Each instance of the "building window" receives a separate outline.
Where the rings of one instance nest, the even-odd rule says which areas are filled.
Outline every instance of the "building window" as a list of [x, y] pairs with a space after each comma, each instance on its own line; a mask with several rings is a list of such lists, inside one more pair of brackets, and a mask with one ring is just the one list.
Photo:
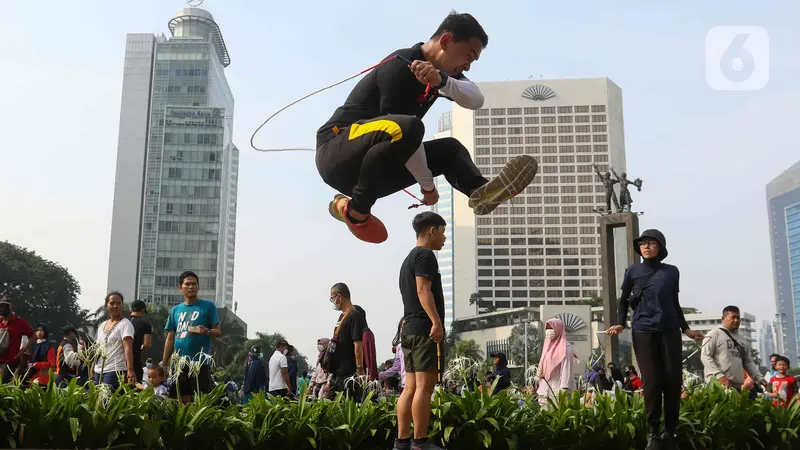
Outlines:
[[524, 114], [528, 115], [533, 114], [538, 114], [538, 107], [527, 107], [525, 108], [524, 109]]
[[559, 106], [558, 108], [558, 112], [559, 114], [563, 114], [572, 113], [572, 106]]
[[492, 108], [491, 110], [491, 114], [492, 116], [499, 115], [505, 115], [505, 108]]
[[606, 106], [604, 105], [592, 105], [592, 111], [590, 112], [597, 113], [602, 113], [606, 112]]
[[539, 117], [525, 117], [524, 120], [524, 124], [528, 125], [539, 124]]
[[489, 110], [487, 109], [480, 109], [475, 112], [476, 117], [477, 116], [488, 116], [489, 114]]
[[508, 115], [521, 115], [522, 113], [522, 108], [509, 108], [508, 111]]

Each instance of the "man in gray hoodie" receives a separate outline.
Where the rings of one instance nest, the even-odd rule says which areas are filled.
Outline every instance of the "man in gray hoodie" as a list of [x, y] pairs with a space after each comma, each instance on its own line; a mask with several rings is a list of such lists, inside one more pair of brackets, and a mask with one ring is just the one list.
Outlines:
[[735, 306], [728, 306], [723, 310], [722, 327], [713, 330], [707, 334], [700, 356], [704, 366], [704, 373], [706, 380], [710, 381], [712, 377], [717, 379], [723, 385], [740, 390], [745, 382], [745, 371], [752, 378], [763, 385], [768, 384], [752, 358], [750, 345], [744, 337], [739, 334], [740, 318], [740, 309]]

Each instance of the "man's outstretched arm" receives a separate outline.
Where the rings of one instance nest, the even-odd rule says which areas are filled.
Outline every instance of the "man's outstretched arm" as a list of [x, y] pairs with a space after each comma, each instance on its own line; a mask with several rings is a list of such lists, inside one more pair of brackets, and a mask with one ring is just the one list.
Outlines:
[[447, 77], [445, 84], [438, 92], [457, 103], [458, 105], [471, 110], [476, 110], [481, 108], [484, 103], [484, 97], [478, 86], [473, 82], [467, 78], [462, 76], [461, 78], [457, 79], [453, 77]]

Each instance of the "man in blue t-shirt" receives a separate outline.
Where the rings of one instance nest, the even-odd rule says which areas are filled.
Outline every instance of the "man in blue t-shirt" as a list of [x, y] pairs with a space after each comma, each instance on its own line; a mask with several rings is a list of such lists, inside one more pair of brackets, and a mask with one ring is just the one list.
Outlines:
[[165, 328], [168, 333], [164, 347], [162, 366], [166, 369], [170, 369], [170, 359], [174, 350], [179, 356], [188, 358], [195, 361], [203, 360], [199, 373], [190, 375], [188, 368], [184, 367], [178, 379], [177, 387], [184, 403], [190, 401], [192, 396], [196, 392], [209, 393], [213, 386], [208, 362], [200, 357], [211, 354], [211, 338], [218, 339], [221, 335], [220, 323], [217, 309], [214, 302], [198, 299], [199, 285], [199, 278], [194, 272], [186, 271], [179, 276], [179, 290], [184, 294], [184, 302], [173, 307], [170, 312]]

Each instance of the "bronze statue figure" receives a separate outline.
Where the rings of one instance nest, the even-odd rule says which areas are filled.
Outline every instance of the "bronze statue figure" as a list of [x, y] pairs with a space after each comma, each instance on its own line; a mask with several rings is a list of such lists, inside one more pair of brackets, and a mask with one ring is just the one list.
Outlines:
[[611, 166], [610, 170], [613, 174], [620, 186], [619, 202], [621, 206], [621, 211], [631, 211], [632, 199], [628, 186], [628, 185], [632, 185], [636, 186], [638, 191], [641, 192], [642, 180], [638, 178], [633, 181], [627, 180], [627, 174], [624, 172], [619, 176]]
[[609, 214], [613, 213], [611, 206], [612, 201], [618, 213], [620, 210], [620, 204], [614, 190], [614, 185], [620, 181], [611, 178], [611, 173], [607, 172], [603, 175], [601, 174], [598, 166], [595, 163], [593, 166], [605, 189], [605, 193], [606, 213]]

